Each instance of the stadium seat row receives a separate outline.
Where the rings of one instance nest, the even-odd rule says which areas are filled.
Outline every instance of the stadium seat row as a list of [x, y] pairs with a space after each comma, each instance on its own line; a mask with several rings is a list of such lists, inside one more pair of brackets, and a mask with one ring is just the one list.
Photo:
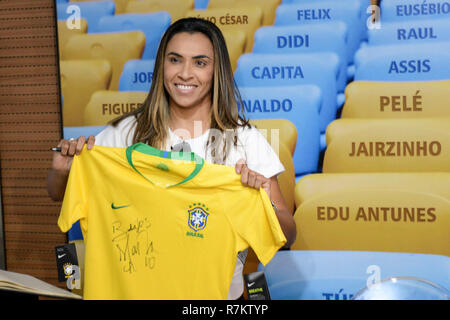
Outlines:
[[[252, 119], [288, 119], [293, 122], [299, 132], [297, 142], [297, 152], [293, 154], [297, 174], [317, 172], [320, 149], [320, 112], [323, 108], [322, 99], [323, 86], [309, 85], [290, 85], [282, 86], [282, 82], [274, 85], [275, 90], [266, 90], [252, 84], [244, 85], [238, 80], [243, 99], [243, 112]], [[381, 82], [355, 81], [348, 85], [346, 92], [347, 100], [342, 112], [342, 118], [413, 118], [446, 117], [450, 115], [448, 108], [442, 108], [442, 102], [450, 85], [450, 81], [442, 81]], [[142, 102], [149, 87], [136, 92], [136, 98], [130, 98], [130, 91], [124, 91], [122, 95], [111, 90], [108, 97], [108, 93], [101, 93], [102, 98], [93, 98], [88, 108], [89, 98], [94, 92], [107, 89], [112, 70], [106, 61], [71, 61], [61, 62], [62, 90], [66, 100], [63, 111], [67, 126], [95, 126], [104, 125], [110, 120]], [[145, 61], [138, 60], [133, 68], [123, 73], [121, 79], [132, 79], [151, 80], [152, 65], [145, 67]], [[110, 103], [115, 100], [116, 108], [104, 108], [103, 103]], [[397, 136], [391, 132], [393, 136], [385, 134], [385, 139]], [[124, 104], [128, 107], [118, 108], [117, 104]], [[79, 95], [80, 90], [87, 94]]]
[[146, 39], [146, 48], [143, 55], [144, 59], [155, 59], [156, 48], [163, 33], [171, 23], [182, 17], [202, 17], [215, 23], [224, 31], [244, 31], [246, 38], [245, 49], [248, 53], [252, 49], [253, 35], [256, 29], [263, 25], [273, 24], [274, 17], [263, 13], [273, 13], [278, 5], [280, 0], [253, 0], [244, 2], [226, 1], [211, 1], [208, 10], [193, 10], [193, 0], [187, 1], [183, 0], [173, 1], [169, 4], [165, 1], [154, 0], [128, 2], [125, 13], [115, 14], [115, 3], [111, 1], [101, 1], [58, 4], [58, 21], [65, 21], [69, 29], [79, 29], [76, 18], [85, 20], [87, 24], [87, 33], [97, 33], [125, 31], [133, 31], [138, 30], [144, 32]]
[[[282, 81], [287, 82], [315, 84], [313, 82], [324, 82], [327, 74], [335, 75], [334, 79], [337, 84], [319, 85], [325, 93], [325, 105], [322, 112], [327, 112], [321, 126], [322, 133], [330, 121], [334, 119], [336, 110], [340, 105], [337, 86], [343, 86], [339, 76], [342, 70], [338, 70], [339, 66], [339, 58], [332, 54], [323, 52], [312, 57], [319, 57], [321, 61], [311, 61], [309, 55], [260, 55], [256, 53], [241, 56], [239, 61], [246, 74], [241, 75], [242, 70], [237, 70], [236, 78], [243, 86], [263, 84], [264, 85], [277, 85]], [[450, 54], [448, 50], [437, 50], [438, 46], [445, 49], [450, 47], [450, 43], [443, 42], [432, 45], [395, 45], [379, 47], [365, 47], [359, 50], [355, 56], [356, 68], [355, 80], [397, 81], [426, 80], [437, 80], [448, 79], [450, 70], [446, 62]], [[61, 52], [61, 60], [102, 58], [106, 58], [113, 62], [114, 74], [110, 89], [117, 89], [120, 75], [126, 62], [132, 59], [140, 59], [142, 54], [144, 38], [139, 31], [131, 32], [90, 35], [75, 35], [70, 38]], [[301, 61], [313, 63], [308, 70], [320, 69], [324, 72], [309, 77], [305, 70], [306, 66], [302, 68]], [[120, 50], [120, 55], [116, 54], [119, 43], [128, 43], [127, 50]], [[234, 57], [238, 56], [242, 49], [242, 41], [236, 45]], [[133, 83], [124, 84], [124, 89], [133, 90]], [[229, 38], [240, 38], [231, 33]], [[258, 64], [259, 60], [267, 61], [265, 64]], [[143, 82], [149, 87], [150, 83], [148, 80]], [[153, 71], [145, 69], [144, 73]], [[252, 64], [245, 62], [250, 59]]]
[[[250, 5], [256, 5], [261, 7], [264, 12], [263, 25], [272, 25], [275, 17], [275, 10], [282, 0], [247, 0], [246, 2], [235, 0], [173, 0], [169, 1], [165, 0], [117, 0], [111, 1], [107, 4], [99, 3], [104, 1], [98, 1], [92, 0], [90, 4], [86, 4], [82, 2], [87, 0], [72, 0], [69, 4], [69, 0], [57, 0], [59, 17], [65, 17], [68, 5], [79, 5], [80, 11], [84, 11], [94, 19], [100, 15], [95, 16], [94, 10], [100, 10], [99, 14], [110, 15], [128, 13], [147, 12], [166, 11], [170, 13], [174, 21], [182, 17], [190, 10], [201, 10], [223, 8], [244, 7]], [[106, 10], [103, 8], [111, 7], [113, 4], [113, 10]]]

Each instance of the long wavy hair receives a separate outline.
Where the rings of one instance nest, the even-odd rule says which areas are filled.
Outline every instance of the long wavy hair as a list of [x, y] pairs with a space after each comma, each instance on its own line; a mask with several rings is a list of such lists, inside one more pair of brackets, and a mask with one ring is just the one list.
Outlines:
[[[167, 45], [174, 35], [181, 32], [194, 33], [201, 33], [208, 37], [212, 44], [214, 52], [214, 68], [211, 98], [211, 115], [210, 128], [210, 132], [205, 150], [211, 149], [212, 162], [223, 164], [232, 145], [237, 146], [237, 138], [236, 131], [238, 127], [250, 126], [244, 115], [244, 109], [239, 91], [235, 83], [227, 47], [222, 33], [216, 25], [206, 20], [195, 18], [184, 18], [176, 21], [168, 28], [162, 38], [157, 52], [151, 86], [148, 96], [141, 107], [131, 112], [114, 119], [111, 123], [114, 127], [122, 120], [131, 115], [136, 117], [136, 127], [132, 141], [133, 143], [143, 142], [160, 149], [164, 148], [168, 136], [170, 115], [169, 106], [169, 96], [164, 85], [164, 62]], [[241, 105], [241, 113], [237, 110]], [[217, 132], [222, 133], [217, 136]]]

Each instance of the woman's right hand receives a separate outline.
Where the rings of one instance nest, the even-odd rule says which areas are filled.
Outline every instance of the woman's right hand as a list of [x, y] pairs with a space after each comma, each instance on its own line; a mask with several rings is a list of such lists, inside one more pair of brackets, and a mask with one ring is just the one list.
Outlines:
[[83, 136], [78, 137], [80, 138], [74, 139], [72, 138], [68, 140], [64, 139], [59, 142], [58, 147], [61, 147], [61, 152], [54, 152], [52, 164], [52, 169], [60, 173], [69, 173], [72, 163], [74, 155], [80, 155], [85, 144], [87, 144], [87, 150], [91, 150], [95, 143], [95, 137], [90, 135], [88, 139]]
[[83, 135], [77, 139], [61, 140], [57, 146], [61, 148], [61, 152], [54, 152], [52, 163], [52, 167], [47, 178], [47, 190], [50, 197], [55, 201], [60, 201], [63, 199], [68, 178], [74, 155], [79, 155], [82, 151], [85, 144], [87, 144], [87, 149], [91, 150], [95, 143], [95, 137], [91, 136], [87, 139]]

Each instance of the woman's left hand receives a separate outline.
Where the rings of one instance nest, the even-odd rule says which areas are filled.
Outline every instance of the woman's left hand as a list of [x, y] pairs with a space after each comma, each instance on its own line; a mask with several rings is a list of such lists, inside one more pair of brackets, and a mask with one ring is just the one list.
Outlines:
[[256, 189], [263, 188], [271, 200], [271, 180], [253, 171], [248, 168], [244, 159], [240, 159], [236, 164], [235, 168], [237, 173], [241, 175], [241, 182], [246, 186], [252, 187]]

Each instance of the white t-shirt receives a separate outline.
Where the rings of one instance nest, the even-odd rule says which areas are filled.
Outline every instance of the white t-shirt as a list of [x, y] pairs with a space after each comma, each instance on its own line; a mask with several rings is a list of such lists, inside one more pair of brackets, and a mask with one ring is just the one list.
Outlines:
[[[237, 146], [231, 148], [224, 164], [234, 167], [239, 159], [244, 159], [249, 169], [258, 173], [268, 178], [279, 175], [285, 170], [277, 155], [265, 138], [255, 127], [247, 128], [237, 128]], [[108, 126], [96, 136], [95, 144], [103, 146], [116, 147], [127, 147], [131, 145], [136, 123], [134, 115], [121, 121], [116, 127]], [[245, 261], [246, 251], [238, 257], [233, 277], [228, 294], [228, 299], [237, 299], [243, 294], [243, 266]], [[212, 157], [209, 151], [207, 154], [206, 146], [209, 134], [209, 129], [201, 135], [192, 139], [185, 139], [184, 142], [189, 144], [190, 150], [208, 161], [212, 162]], [[171, 130], [169, 130], [169, 135], [165, 150], [170, 152], [172, 147], [184, 141]]]

